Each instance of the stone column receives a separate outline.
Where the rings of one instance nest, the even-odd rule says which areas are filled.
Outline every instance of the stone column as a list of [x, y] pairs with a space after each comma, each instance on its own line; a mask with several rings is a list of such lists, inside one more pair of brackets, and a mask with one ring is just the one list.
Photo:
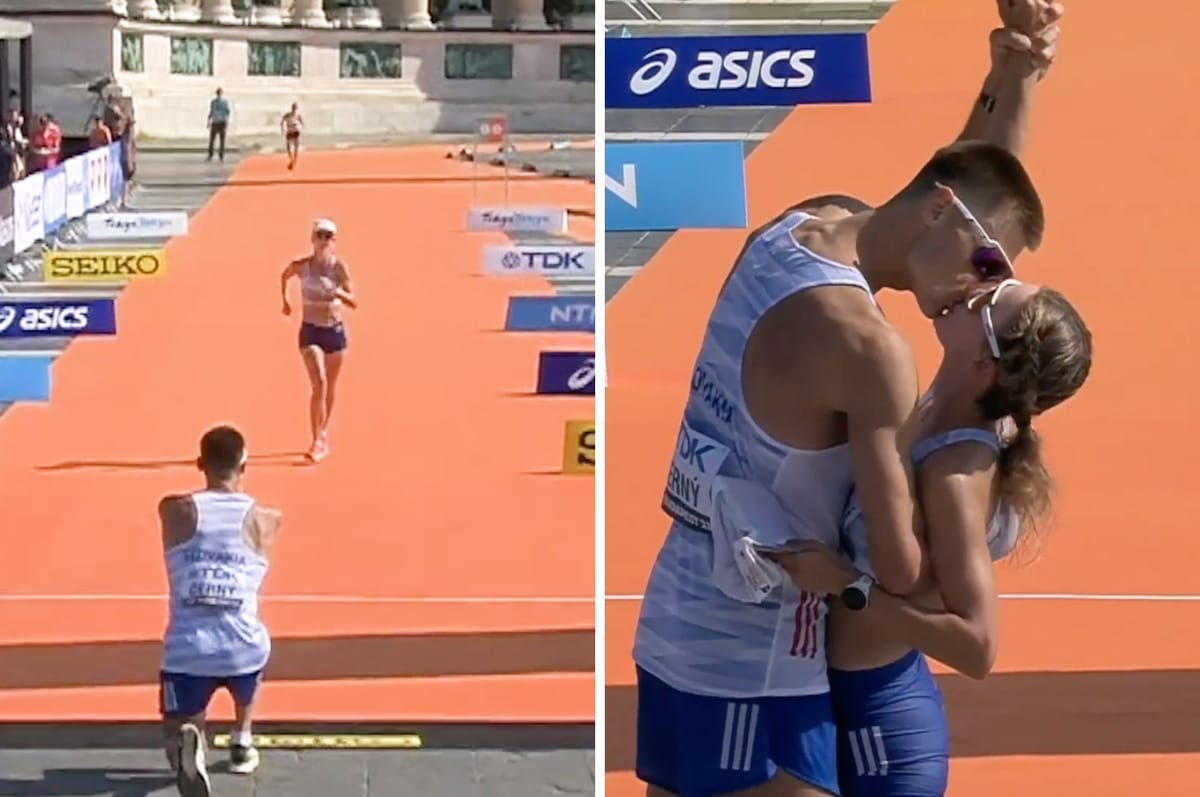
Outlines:
[[295, 0], [292, 5], [291, 14], [291, 22], [307, 27], [324, 28], [331, 27], [331, 23], [326, 14], [322, 0]]
[[547, 31], [549, 27], [546, 23], [542, 0], [506, 0], [506, 4], [509, 5], [512, 30], [531, 31]]
[[151, 20], [162, 20], [162, 14], [156, 0], [132, 0], [128, 5], [129, 14], [132, 18]]
[[235, 13], [231, 0], [202, 0], [201, 9], [201, 19], [206, 22], [221, 24], [238, 24], [239, 21]]
[[402, 28], [410, 30], [433, 30], [434, 28], [428, 9], [428, 0], [379, 0], [378, 4], [382, 15], [384, 28]]

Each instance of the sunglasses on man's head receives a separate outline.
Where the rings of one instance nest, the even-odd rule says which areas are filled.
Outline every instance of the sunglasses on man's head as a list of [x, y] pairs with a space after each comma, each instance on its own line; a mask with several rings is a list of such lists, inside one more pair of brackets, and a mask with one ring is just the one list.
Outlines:
[[979, 242], [971, 256], [971, 262], [980, 278], [986, 282], [1011, 277], [1015, 272], [1012, 262], [1001, 244], [990, 235], [972, 212], [953, 192], [951, 196], [953, 205], [968, 223]]

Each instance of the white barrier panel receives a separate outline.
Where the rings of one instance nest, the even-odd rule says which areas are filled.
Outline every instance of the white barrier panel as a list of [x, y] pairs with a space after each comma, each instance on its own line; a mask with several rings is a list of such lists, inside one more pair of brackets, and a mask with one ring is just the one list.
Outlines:
[[86, 216], [87, 234], [89, 238], [97, 240], [120, 240], [165, 238], [186, 235], [188, 231], [188, 213], [181, 211], [163, 212], [121, 213], [97, 213]]
[[596, 274], [594, 246], [521, 245], [517, 246], [486, 246], [483, 250], [483, 270], [485, 274], [538, 274], [550, 276], [592, 276]]
[[533, 232], [567, 232], [567, 211], [563, 208], [532, 207], [522, 208], [471, 207], [468, 212], [466, 227], [468, 231], [510, 231]]

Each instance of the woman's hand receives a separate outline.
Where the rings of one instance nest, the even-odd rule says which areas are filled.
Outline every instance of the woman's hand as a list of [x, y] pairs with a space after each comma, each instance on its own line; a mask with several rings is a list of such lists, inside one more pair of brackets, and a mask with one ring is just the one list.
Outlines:
[[283, 315], [287, 316], [291, 316], [292, 309], [289, 301], [285, 297], [282, 302], [282, 311]]
[[846, 558], [828, 546], [818, 543], [805, 543], [798, 549], [785, 552], [773, 552], [764, 554], [777, 562], [787, 573], [793, 582], [801, 589], [818, 594], [838, 594], [857, 579], [860, 574]]

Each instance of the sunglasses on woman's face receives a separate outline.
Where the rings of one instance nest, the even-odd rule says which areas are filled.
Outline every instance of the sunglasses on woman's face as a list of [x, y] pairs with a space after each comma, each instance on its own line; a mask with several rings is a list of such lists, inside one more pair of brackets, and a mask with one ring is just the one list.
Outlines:
[[985, 336], [994, 359], [999, 360], [1001, 355], [999, 343], [992, 316], [992, 308], [996, 305], [1001, 294], [1005, 288], [1022, 284], [1019, 280], [1009, 278], [1002, 281], [989, 291], [978, 294], [967, 300], [966, 304], [967, 310], [972, 310], [977, 303], [986, 297], [988, 302], [983, 306], [981, 315]]
[[1015, 272], [1012, 262], [1001, 244], [990, 235], [972, 212], [957, 196], [952, 194], [952, 204], [968, 223], [978, 241], [978, 245], [971, 254], [971, 263], [981, 279], [985, 281], [994, 281], [1012, 277]]
[[326, 241], [330, 241], [334, 239], [334, 234], [328, 231], [320, 230], [315, 233], [318, 239]]

